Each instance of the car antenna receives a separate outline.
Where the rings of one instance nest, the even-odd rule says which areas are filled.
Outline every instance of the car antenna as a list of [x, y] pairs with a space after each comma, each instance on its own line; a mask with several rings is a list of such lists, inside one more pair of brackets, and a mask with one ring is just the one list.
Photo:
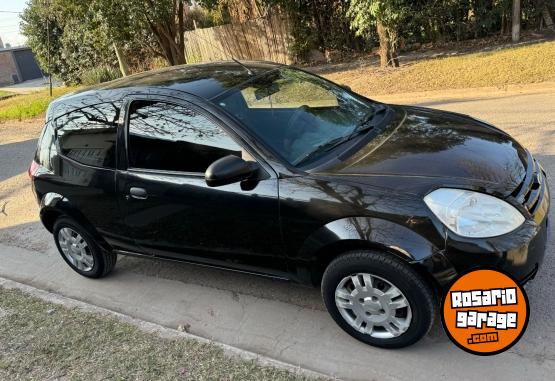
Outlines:
[[244, 68], [250, 76], [254, 75], [254, 74], [248, 67], [238, 60], [236, 59], [232, 56], [230, 56], [232, 60]]
[[228, 55], [234, 62], [238, 64], [246, 70], [249, 75], [254, 75], [250, 68], [249, 68], [244, 64], [237, 59], [233, 57], [231, 53], [230, 52], [226, 52], [224, 48], [223, 47], [223, 43], [221, 48], [217, 46], [213, 43], [207, 39], [204, 38], [204, 36], [197, 35], [197, 37], [200, 37], [203, 41], [207, 43], [211, 46], [216, 48], [216, 49], [221, 51], [226, 56]]

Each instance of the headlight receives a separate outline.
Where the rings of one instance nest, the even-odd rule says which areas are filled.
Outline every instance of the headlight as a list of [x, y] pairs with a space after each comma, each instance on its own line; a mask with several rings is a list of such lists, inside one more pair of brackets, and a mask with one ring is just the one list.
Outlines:
[[445, 226], [455, 233], [461, 236], [475, 238], [482, 238], [498, 236], [508, 233], [514, 230], [524, 222], [525, 218], [516, 208], [504, 201], [492, 196], [472, 191], [456, 189], [440, 188], [430, 193], [424, 197], [424, 201], [431, 210]]

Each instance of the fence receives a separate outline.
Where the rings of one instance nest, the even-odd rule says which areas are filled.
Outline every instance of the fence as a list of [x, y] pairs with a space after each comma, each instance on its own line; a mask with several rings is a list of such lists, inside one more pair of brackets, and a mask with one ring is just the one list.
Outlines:
[[289, 31], [289, 23], [287, 17], [279, 12], [273, 15], [252, 20], [239, 24], [228, 24], [216, 27], [199, 29], [185, 32], [185, 55], [188, 63], [228, 60], [232, 57], [245, 60], [262, 60], [290, 64], [293, 60], [289, 52], [289, 46], [292, 40]]

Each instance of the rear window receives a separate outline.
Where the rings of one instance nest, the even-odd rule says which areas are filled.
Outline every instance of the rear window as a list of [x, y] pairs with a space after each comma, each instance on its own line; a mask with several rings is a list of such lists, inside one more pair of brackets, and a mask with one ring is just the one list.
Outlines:
[[117, 128], [120, 112], [120, 104], [111, 102], [87, 107], [71, 112], [56, 119], [57, 137], [61, 154], [82, 164], [98, 167], [111, 168], [115, 168], [116, 160], [116, 140]]
[[54, 128], [52, 123], [47, 123], [44, 128], [41, 136], [39, 139], [38, 146], [35, 157], [35, 162], [39, 163], [43, 167], [49, 170], [54, 171], [54, 159], [57, 155], [57, 150], [54, 137]]

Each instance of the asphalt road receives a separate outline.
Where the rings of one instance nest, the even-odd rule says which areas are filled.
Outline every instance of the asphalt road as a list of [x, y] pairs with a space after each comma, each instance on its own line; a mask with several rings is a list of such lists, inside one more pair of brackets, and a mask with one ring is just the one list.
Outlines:
[[[171, 327], [184, 326], [192, 333], [344, 379], [406, 380], [465, 379], [475, 378], [512, 380], [533, 379], [552, 379], [555, 371], [555, 277], [554, 240], [549, 241], [545, 262], [538, 275], [527, 289], [532, 309], [528, 330], [519, 343], [503, 354], [491, 357], [473, 356], [461, 351], [448, 340], [438, 323], [422, 341], [412, 347], [393, 351], [368, 347], [352, 339], [338, 328], [324, 310], [319, 291], [285, 282], [181, 264], [126, 258], [120, 258], [114, 274], [102, 280], [91, 280], [81, 277], [69, 270], [56, 253], [51, 238], [37, 221], [36, 208], [25, 172], [35, 146], [39, 122], [0, 125], [0, 276], [18, 281]], [[555, 91], [550, 91], [510, 95], [500, 92], [479, 100], [466, 95], [449, 101], [427, 101], [421, 105], [470, 114], [490, 122], [512, 134], [540, 160], [548, 173], [551, 189], [555, 191]], [[551, 220], [555, 220], [552, 207]]]

